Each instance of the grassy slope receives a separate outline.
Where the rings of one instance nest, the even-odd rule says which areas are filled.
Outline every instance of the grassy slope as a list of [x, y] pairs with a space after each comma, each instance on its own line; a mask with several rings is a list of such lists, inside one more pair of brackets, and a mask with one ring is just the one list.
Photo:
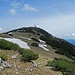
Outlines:
[[[13, 33], [14, 37], [16, 37], [28, 43], [29, 47], [30, 46], [32, 50], [33, 51], [39, 54], [52, 59], [52, 61], [55, 57], [59, 58], [63, 58], [71, 60], [64, 55], [58, 54], [55, 53], [56, 49], [54, 49], [49, 45], [47, 45], [47, 47], [49, 50], [50, 51], [46, 51], [41, 48], [37, 47], [38, 48], [31, 46], [31, 42], [32, 43], [36, 41], [30, 40], [26, 40], [28, 39], [20, 38], [23, 37], [32, 38], [36, 36], [34, 34], [30, 33], [25, 33], [15, 32]], [[38, 39], [39, 37], [38, 35], [36, 38]], [[19, 37], [20, 35], [21, 37]], [[32, 36], [29, 36], [30, 35]], [[38, 42], [36, 42], [36, 43], [37, 43]]]
[[[28, 63], [20, 62], [20, 58], [19, 60], [20, 56], [18, 52], [16, 52], [8, 50], [0, 50], [0, 52], [8, 56], [8, 58], [7, 62], [8, 62], [13, 66], [11, 68], [7, 68], [1, 71], [0, 70], [0, 75], [16, 75], [16, 72], [18, 72], [18, 75], [37, 75], [35, 74], [44, 75], [48, 75], [49, 74], [54, 75], [58, 75], [58, 74], [62, 75], [61, 72], [56, 72], [49, 69], [47, 69], [45, 65], [47, 64], [47, 61], [52, 60], [53, 60], [53, 56], [51, 59], [50, 55], [47, 55], [48, 52], [46, 53], [47, 52], [40, 48], [35, 49], [37, 48], [33, 47], [30, 45], [33, 41], [29, 41], [23, 38], [18, 37], [21, 36], [30, 38], [29, 34], [30, 36], [31, 34], [31, 38], [36, 36], [32, 35], [34, 34], [22, 33], [14, 33], [14, 36], [10, 36], [6, 34], [1, 34], [0, 37], [8, 38], [11, 37], [15, 37], [27, 42], [28, 42], [29, 45], [33, 51], [39, 53], [39, 59], [35, 61], [38, 63], [40, 63], [37, 68], [33, 68], [32, 64], [30, 63]], [[17, 58], [16, 59], [12, 59], [11, 56], [15, 55], [18, 54]], [[28, 71], [25, 70], [29, 68], [30, 69], [32, 69], [32, 72]], [[14, 66], [14, 62], [16, 62], [16, 69]], [[44, 54], [45, 53], [47, 54]], [[21, 68], [18, 68], [19, 67]]]
[[[60, 58], [64, 58], [70, 60], [70, 59], [63, 55], [57, 54], [54, 52], [57, 50], [53, 49], [52, 48], [52, 47], [48, 45], [48, 47], [50, 51], [48, 52], [44, 50], [43, 49], [38, 47], [36, 48], [37, 47], [33, 47], [32, 48], [31, 43], [36, 41], [31, 40], [30, 41], [20, 37], [24, 37], [31, 38], [35, 37], [35, 35], [34, 35], [31, 33], [25, 33], [15, 32], [14, 31], [13, 36], [10, 36], [5, 34], [1, 34], [2, 37], [15, 37], [20, 39], [28, 43], [28, 44], [31, 48], [32, 52], [33, 50], [34, 52], [39, 54], [39, 59], [35, 61], [40, 63], [40, 66], [39, 64], [37, 68], [33, 68], [31, 65], [31, 63], [26, 63], [20, 62], [19, 57], [21, 56], [19, 56], [15, 59], [11, 59], [11, 55], [12, 56], [19, 53], [16, 52], [7, 50], [8, 51], [4, 50], [0, 50], [0, 51], [8, 56], [8, 61], [10, 64], [14, 64], [14, 60], [15, 61], [17, 65], [17, 69], [19, 65], [20, 67], [20, 69], [18, 69], [19, 74], [17, 75], [34, 75], [32, 74], [37, 75], [35, 74], [44, 75], [49, 75], [47, 74], [54, 75], [59, 75], [57, 74], [63, 75], [59, 72], [56, 72], [49, 69], [46, 69], [46, 66], [44, 65], [46, 65], [48, 60], [53, 60], [55, 57]], [[6, 69], [1, 72], [0, 73], [2, 75], [4, 75], [4, 73], [7, 75], [16, 75], [16, 71], [13, 65], [11, 69], [9, 68], [10, 69]], [[26, 71], [27, 68], [31, 68], [33, 71], [32, 72], [28, 71]], [[36, 36], [37, 37], [35, 38], [39, 38], [39, 36]], [[32, 36], [29, 36], [30, 35]]]
[[[37, 63], [41, 63], [37, 66], [39, 67], [34, 68], [31, 63], [28, 63], [20, 62], [19, 57], [20, 59], [20, 56], [18, 52], [16, 52], [8, 50], [0, 50], [1, 53], [2, 51], [2, 53], [7, 55], [8, 56], [8, 60], [7, 60], [11, 65], [12, 63], [12, 67], [11, 68], [7, 68], [1, 71], [0, 70], [0, 75], [16, 75], [16, 72], [18, 72], [18, 75], [37, 75], [35, 74], [44, 75], [49, 75], [47, 74], [54, 75], [59, 75], [57, 74], [63, 75], [61, 73], [57, 71], [57, 72], [51, 70], [46, 68], [46, 66], [45, 66], [47, 61], [50, 60], [50, 59], [40, 55], [38, 60], [36, 60]], [[19, 55], [15, 58], [17, 59], [12, 59], [11, 56], [15, 55], [17, 54]], [[32, 69], [32, 72], [25, 70], [27, 69]], [[14, 66], [14, 61], [16, 64], [16, 69]], [[19, 67], [20, 67], [20, 68], [19, 69]]]
[[[21, 36], [24, 32], [25, 33], [25, 37], [28, 35], [30, 35], [30, 37], [34, 37], [36, 38], [38, 35], [38, 39], [39, 38], [43, 40], [49, 45], [55, 49], [57, 49], [56, 53], [64, 55], [68, 57], [69, 57], [69, 58], [74, 60], [73, 56], [75, 56], [75, 46], [64, 40], [59, 38], [57, 38], [53, 36], [46, 31], [40, 28], [34, 27], [23, 27], [18, 29], [17, 29], [9, 31], [10, 32], [6, 32], [6, 33], [15, 32], [21, 32], [22, 33]], [[30, 34], [31, 32], [31, 36]], [[17, 34], [18, 36], [18, 33]], [[32, 35], [33, 35], [34, 36], [32, 36]]]
[[[31, 43], [36, 42], [32, 40], [28, 40], [20, 37], [33, 38], [36, 36], [37, 40], [39, 37], [40, 36], [37, 36], [31, 33], [23, 33], [19, 32], [15, 32], [14, 31], [13, 36], [9, 36], [8, 34], [0, 34], [0, 37], [6, 37], [4, 38], [13, 37], [18, 38], [28, 43], [28, 44], [31, 48], [32, 52], [33, 50], [34, 52], [49, 58], [52, 60], [56, 57], [59, 58], [64, 58], [69, 60], [71, 60], [64, 55], [58, 54], [55, 53], [56, 49], [54, 49], [49, 45], [47, 45], [47, 47], [49, 50], [50, 51], [46, 51], [41, 48], [37, 47], [38, 48], [31, 46]], [[32, 36], [29, 36], [30, 35]]]

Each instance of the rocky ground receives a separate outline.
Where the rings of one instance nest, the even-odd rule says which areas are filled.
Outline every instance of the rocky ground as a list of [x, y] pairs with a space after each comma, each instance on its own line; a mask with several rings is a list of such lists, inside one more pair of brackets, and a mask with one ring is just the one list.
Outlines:
[[[2, 53], [7, 55], [8, 56], [8, 60], [6, 62], [9, 64], [8, 67], [4, 67], [4, 68], [0, 70], [0, 75], [62, 75], [61, 72], [56, 71], [58, 72], [56, 72], [51, 70], [51, 67], [47, 67], [46, 64], [49, 59], [50, 61], [50, 59], [45, 57], [41, 55], [39, 55], [39, 59], [35, 61], [29, 62], [31, 63], [28, 62], [24, 63], [26, 62], [21, 62], [20, 60], [20, 56], [18, 52], [11, 51], [7, 50], [0, 50], [1, 53], [2, 51]], [[0, 64], [1, 64], [1, 63], [0, 62]]]

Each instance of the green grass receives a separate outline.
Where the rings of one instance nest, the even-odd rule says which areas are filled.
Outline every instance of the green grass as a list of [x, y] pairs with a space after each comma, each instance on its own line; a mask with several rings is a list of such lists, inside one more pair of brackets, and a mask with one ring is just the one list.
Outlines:
[[3, 54], [0, 52], [0, 58], [5, 61], [7, 60], [7, 56]]

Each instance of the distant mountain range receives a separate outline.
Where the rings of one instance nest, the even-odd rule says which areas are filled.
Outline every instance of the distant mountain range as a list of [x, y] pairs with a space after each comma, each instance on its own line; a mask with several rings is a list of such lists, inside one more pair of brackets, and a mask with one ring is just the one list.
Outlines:
[[65, 39], [65, 40], [74, 45], [75, 45], [75, 39]]

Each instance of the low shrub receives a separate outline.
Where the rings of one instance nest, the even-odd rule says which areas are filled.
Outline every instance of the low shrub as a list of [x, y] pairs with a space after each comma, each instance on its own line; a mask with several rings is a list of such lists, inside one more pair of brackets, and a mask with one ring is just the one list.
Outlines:
[[55, 53], [67, 56], [69, 58], [74, 60], [70, 53], [69, 53], [61, 48], [59, 48], [59, 50], [58, 48], [56, 52], [55, 50]]
[[17, 46], [19, 45], [15, 43], [15, 44], [6, 40], [2, 39], [0, 39], [0, 49], [11, 50], [17, 50], [21, 47]]
[[23, 48], [19, 48], [18, 52], [21, 54], [23, 54], [25, 49]]
[[30, 38], [33, 40], [37, 42], [41, 42], [39, 40], [35, 38]]
[[39, 55], [38, 57], [38, 54], [36, 54], [29, 50], [25, 50], [21, 49], [20, 52], [22, 56], [21, 57], [22, 61], [26, 62], [30, 62], [29, 61], [38, 59]]
[[58, 54], [64, 55], [65, 50], [64, 52], [64, 50], [60, 48], [61, 49], [57, 49], [57, 51], [54, 52]]
[[47, 66], [51, 66], [53, 69], [53, 70], [57, 71], [61, 71], [63, 74], [64, 75], [75, 75], [75, 62], [66, 60], [64, 59], [58, 58], [60, 59], [56, 59], [52, 61], [48, 61], [47, 64]]
[[1, 53], [0, 54], [0, 58], [5, 61], [7, 60], [7, 56]]
[[31, 46], [38, 47], [40, 46], [36, 43], [32, 43]]

